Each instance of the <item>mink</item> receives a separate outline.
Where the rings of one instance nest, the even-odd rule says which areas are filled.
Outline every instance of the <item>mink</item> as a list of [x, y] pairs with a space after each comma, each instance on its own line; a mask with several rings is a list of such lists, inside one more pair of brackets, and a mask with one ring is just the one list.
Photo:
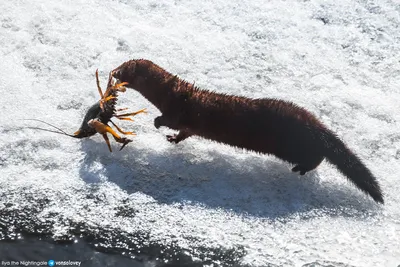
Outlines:
[[112, 75], [122, 82], [127, 82], [127, 87], [137, 90], [163, 114], [155, 118], [154, 123], [156, 128], [163, 126], [180, 131], [176, 135], [166, 135], [169, 142], [178, 143], [192, 136], [198, 136], [214, 141], [260, 153], [273, 155], [294, 165], [292, 171], [303, 175], [314, 169], [325, 159], [337, 167], [339, 171], [361, 190], [372, 197], [377, 203], [384, 203], [383, 195], [377, 180], [356, 154], [351, 151], [344, 143], [315, 116], [305, 109], [291, 102], [270, 98], [254, 99], [209, 91], [201, 89], [175, 75], [168, 72], [159, 66], [148, 60], [140, 59], [125, 62], [114, 70]]

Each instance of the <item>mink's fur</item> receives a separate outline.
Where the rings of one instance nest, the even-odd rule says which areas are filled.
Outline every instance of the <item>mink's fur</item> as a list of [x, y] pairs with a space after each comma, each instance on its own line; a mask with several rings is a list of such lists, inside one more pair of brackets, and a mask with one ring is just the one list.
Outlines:
[[113, 76], [123, 82], [129, 82], [127, 86], [138, 91], [161, 111], [162, 115], [156, 118], [154, 122], [155, 127], [165, 126], [180, 131], [177, 135], [167, 136], [168, 141], [177, 143], [193, 135], [199, 136], [215, 141], [261, 153], [270, 154], [295, 165], [292, 170], [302, 175], [316, 168], [325, 158], [333, 164], [352, 182], [360, 189], [371, 196], [376, 202], [383, 203], [383, 196], [377, 180], [361, 161], [333, 132], [328, 129], [312, 114], [306, 110], [290, 102], [270, 98], [256, 99], [217, 93], [200, 89], [170, 73], [148, 60], [141, 59], [127, 61], [113, 71]]

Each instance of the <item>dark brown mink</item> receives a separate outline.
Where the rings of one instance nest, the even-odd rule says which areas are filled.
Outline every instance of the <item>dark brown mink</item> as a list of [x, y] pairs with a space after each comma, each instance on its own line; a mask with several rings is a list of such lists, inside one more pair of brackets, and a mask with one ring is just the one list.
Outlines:
[[113, 76], [123, 82], [129, 82], [126, 86], [135, 89], [160, 110], [162, 115], [154, 119], [155, 127], [165, 126], [179, 131], [177, 135], [167, 136], [168, 141], [178, 143], [193, 135], [253, 151], [266, 154], [270, 154], [295, 165], [292, 170], [302, 175], [316, 168], [325, 158], [337, 167], [341, 173], [345, 176], [361, 190], [370, 195], [376, 202], [383, 203], [383, 196], [377, 180], [369, 170], [353, 152], [331, 131], [324, 126], [315, 116], [306, 110], [290, 102], [270, 98], [255, 99], [218, 93], [199, 89], [192, 84], [173, 75], [149, 60], [140, 59], [127, 61], [113, 71]]

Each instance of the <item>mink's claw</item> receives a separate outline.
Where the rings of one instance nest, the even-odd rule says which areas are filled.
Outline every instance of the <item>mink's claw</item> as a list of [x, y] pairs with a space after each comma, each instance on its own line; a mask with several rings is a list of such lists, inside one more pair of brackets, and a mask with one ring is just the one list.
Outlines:
[[167, 141], [171, 142], [172, 143], [177, 143], [177, 135], [175, 134], [173, 135], [166, 135], [167, 139]]

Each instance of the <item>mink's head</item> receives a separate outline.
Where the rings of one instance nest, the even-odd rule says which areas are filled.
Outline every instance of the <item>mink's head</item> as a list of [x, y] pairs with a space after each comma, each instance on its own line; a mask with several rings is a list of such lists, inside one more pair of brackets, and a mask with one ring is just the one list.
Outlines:
[[128, 82], [129, 84], [125, 86], [130, 87], [131, 87], [135, 84], [136, 72], [136, 64], [137, 66], [136, 60], [131, 60], [126, 62], [125, 62], [118, 67], [112, 71], [112, 76], [117, 79], [122, 83], [123, 82]]

